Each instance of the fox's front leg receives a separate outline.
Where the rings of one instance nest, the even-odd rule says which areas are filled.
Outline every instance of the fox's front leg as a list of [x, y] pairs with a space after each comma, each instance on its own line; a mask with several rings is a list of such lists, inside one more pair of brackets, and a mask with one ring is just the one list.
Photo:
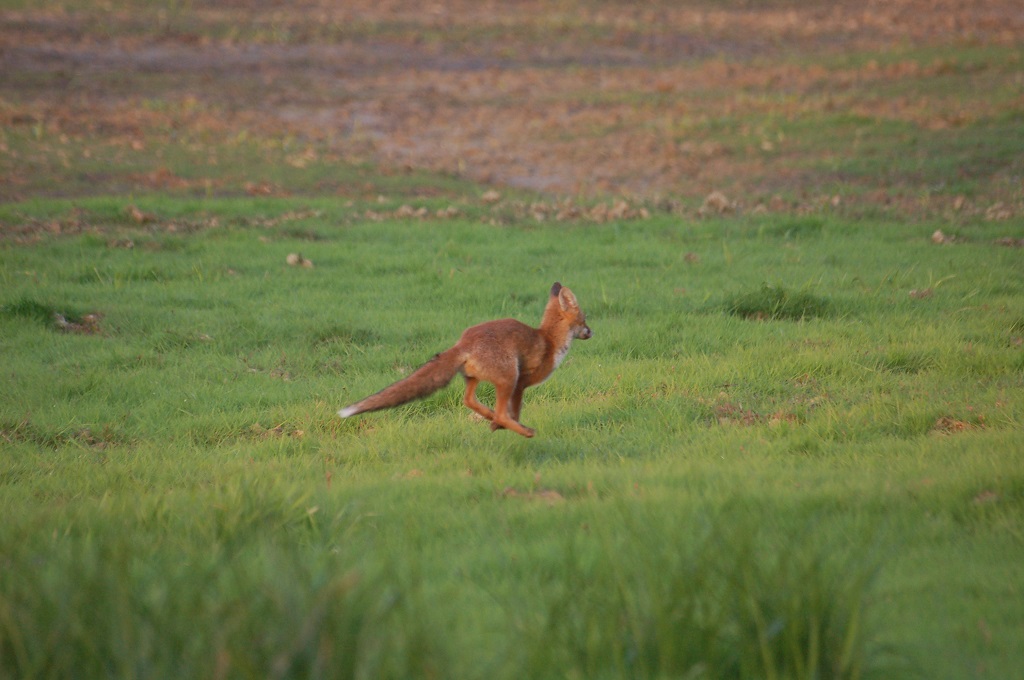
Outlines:
[[515, 421], [520, 422], [520, 417], [523, 398], [526, 387], [525, 385], [517, 385], [516, 389], [513, 394], [510, 403], [510, 414]]
[[[508, 407], [508, 413], [511, 419], [519, 423], [523, 397], [525, 389], [525, 385], [517, 385], [509, 400]], [[492, 421], [491, 427], [492, 431], [503, 427]]]
[[533, 437], [535, 433], [533, 429], [523, 426], [517, 419], [512, 416], [512, 412], [517, 412], [521, 406], [522, 391], [518, 386], [514, 387], [495, 384], [496, 396], [495, 415], [491, 425], [492, 429], [507, 428], [526, 437]]

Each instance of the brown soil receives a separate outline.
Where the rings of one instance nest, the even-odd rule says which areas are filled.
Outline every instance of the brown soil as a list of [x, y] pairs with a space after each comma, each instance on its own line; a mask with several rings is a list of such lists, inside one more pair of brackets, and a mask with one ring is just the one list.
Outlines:
[[[0, 74], [0, 110], [4, 127], [41, 121], [64, 134], [100, 136], [144, 148], [146, 136], [176, 128], [228, 135], [243, 131], [288, 132], [344, 161], [367, 161], [384, 168], [419, 168], [556, 194], [703, 198], [716, 189], [750, 207], [787, 208], [795, 201], [838, 201], [825, 193], [839, 178], [825, 176], [800, 154], [822, 157], [822, 149], [801, 150], [763, 130], [740, 129], [735, 142], [707, 132], [719, 120], [757, 120], [841, 110], [911, 122], [924, 130], [943, 130], [1004, 111], [981, 96], [899, 98], [901, 80], [932, 77], [948, 68], [937, 49], [934, 62], [869, 59], [833, 67], [843, 54], [898, 54], [898, 50], [1024, 43], [1024, 13], [1019, 0], [886, 0], [815, 2], [622, 3], [591, 0], [491, 2], [462, 0], [428, 3], [400, 0], [284, 3], [271, 0], [236, 0], [189, 4], [193, 9], [171, 12], [111, 3], [97, 10], [31, 9], [0, 12]], [[1019, 179], [997, 177], [988, 202], [1020, 200]], [[892, 201], [892, 194], [881, 185], [864, 187], [865, 200]], [[875, 83], [887, 94], [862, 96]]]

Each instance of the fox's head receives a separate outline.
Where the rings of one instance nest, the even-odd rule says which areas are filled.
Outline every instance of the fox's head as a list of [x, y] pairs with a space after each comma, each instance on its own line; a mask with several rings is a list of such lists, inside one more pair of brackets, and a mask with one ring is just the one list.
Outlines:
[[555, 282], [551, 288], [549, 308], [555, 303], [562, 319], [568, 321], [572, 337], [584, 340], [589, 339], [593, 333], [586, 323], [585, 315], [580, 308], [576, 298], [570, 289], [562, 286], [559, 282]]

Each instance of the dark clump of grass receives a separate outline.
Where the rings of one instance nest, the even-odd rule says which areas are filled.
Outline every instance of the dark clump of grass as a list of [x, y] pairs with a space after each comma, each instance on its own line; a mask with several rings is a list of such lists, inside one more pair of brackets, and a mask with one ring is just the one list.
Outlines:
[[16, 302], [0, 307], [0, 315], [10, 318], [23, 320], [42, 324], [54, 330], [68, 332], [90, 334], [100, 332], [99, 321], [102, 315], [94, 314], [87, 314], [74, 310], [41, 303], [29, 297], [24, 297]]
[[0, 419], [0, 439], [10, 443], [28, 442], [40, 447], [55, 450], [68, 446], [99, 451], [130, 443], [132, 438], [122, 429], [107, 423], [95, 428], [88, 427], [49, 429], [37, 426], [24, 419], [16, 421]]
[[802, 217], [788, 217], [775, 222], [765, 227], [762, 231], [767, 235], [789, 239], [807, 238], [820, 236], [825, 229], [825, 219], [809, 216]]
[[757, 290], [736, 294], [727, 299], [724, 306], [726, 312], [733, 315], [755, 320], [802, 320], [812, 318], [829, 318], [835, 314], [834, 306], [830, 300], [804, 289], [793, 291], [783, 287], [765, 283]]
[[890, 351], [879, 360], [879, 366], [883, 369], [895, 373], [915, 374], [935, 368], [940, 364], [932, 354], [916, 350], [901, 348], [897, 348]]
[[332, 326], [312, 333], [310, 338], [314, 347], [337, 345], [369, 345], [381, 341], [381, 336], [372, 329], [342, 326]]
[[51, 305], [44, 304], [27, 297], [24, 297], [17, 301], [0, 307], [0, 313], [9, 318], [22, 319], [42, 323], [47, 325], [52, 324], [56, 314], [60, 313], [57, 308]]

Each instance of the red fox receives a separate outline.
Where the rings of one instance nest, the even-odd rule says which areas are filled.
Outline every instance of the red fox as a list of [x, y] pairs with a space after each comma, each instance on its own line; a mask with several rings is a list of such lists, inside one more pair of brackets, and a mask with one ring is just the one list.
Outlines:
[[[514, 319], [504, 319], [487, 322], [468, 328], [453, 347], [438, 354], [409, 376], [338, 412], [344, 418], [366, 412], [393, 407], [427, 396], [447, 385], [459, 371], [465, 376], [466, 388], [463, 401], [465, 405], [491, 422], [491, 430], [506, 428], [527, 437], [534, 437], [535, 431], [519, 423], [524, 389], [545, 381], [564, 359], [574, 338], [589, 339], [592, 333], [573, 293], [556, 281], [552, 287], [539, 329], [535, 329]], [[492, 383], [495, 387], [496, 403], [493, 411], [479, 402], [474, 394], [480, 380]]]

